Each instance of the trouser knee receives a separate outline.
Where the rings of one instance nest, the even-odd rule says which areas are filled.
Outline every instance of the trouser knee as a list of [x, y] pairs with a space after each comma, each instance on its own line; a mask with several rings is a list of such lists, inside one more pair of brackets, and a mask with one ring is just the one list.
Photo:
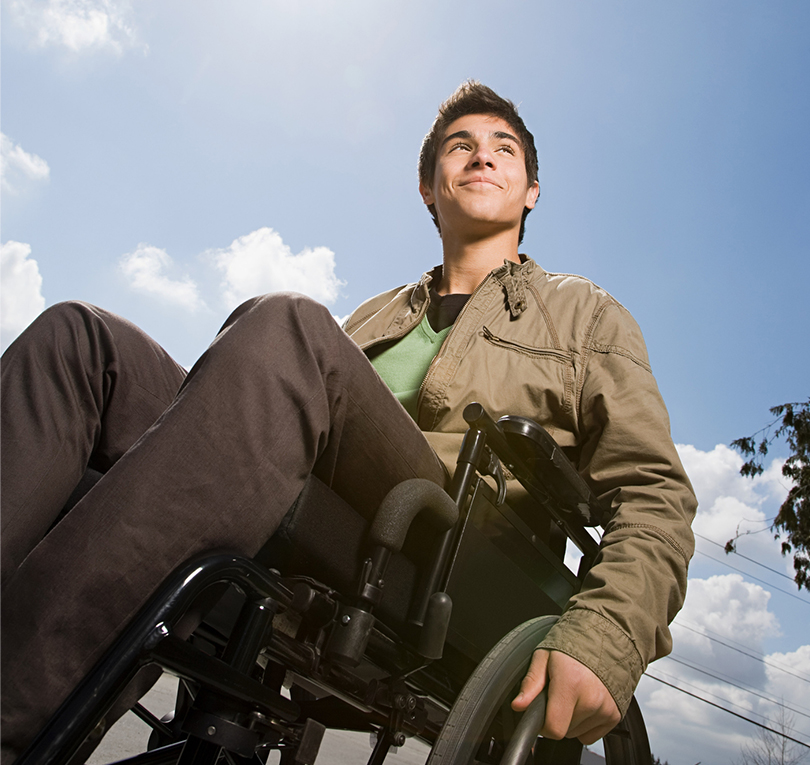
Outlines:
[[17, 346], [29, 343], [41, 349], [45, 343], [49, 348], [54, 344], [62, 344], [67, 341], [80, 342], [89, 335], [88, 328], [94, 323], [100, 321], [100, 310], [88, 303], [73, 300], [58, 303], [45, 309], [15, 341]]
[[333, 324], [335, 321], [328, 309], [321, 303], [305, 295], [293, 292], [279, 292], [266, 294], [252, 298], [241, 305], [233, 313], [237, 316], [245, 312], [249, 312], [258, 316], [262, 322], [268, 323], [268, 328], [280, 328], [290, 325], [296, 326], [300, 324], [307, 328], [316, 329], [321, 328], [325, 324]]
[[244, 302], [229, 317], [209, 352], [238, 354], [239, 358], [255, 353], [270, 356], [280, 347], [298, 344], [313, 346], [332, 345], [341, 333], [334, 318], [326, 307], [309, 297], [297, 293], [284, 292], [262, 295]]

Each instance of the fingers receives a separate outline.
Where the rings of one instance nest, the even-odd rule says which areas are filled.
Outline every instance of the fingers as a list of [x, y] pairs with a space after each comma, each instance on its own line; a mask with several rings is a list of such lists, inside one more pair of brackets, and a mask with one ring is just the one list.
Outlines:
[[558, 740], [564, 738], [579, 738], [582, 743], [591, 744], [609, 732], [621, 719], [618, 707], [606, 687], [592, 671], [573, 658], [557, 651], [545, 652], [547, 657], [545, 664], [548, 680], [548, 701], [545, 719], [541, 735]]
[[549, 651], [542, 649], [538, 649], [533, 654], [529, 669], [521, 684], [520, 691], [511, 704], [513, 711], [524, 711], [545, 686], [547, 674], [547, 666], [549, 658]]
[[566, 738], [577, 738], [585, 745], [594, 743], [609, 733], [619, 722], [621, 718], [619, 711], [611, 697], [610, 703], [602, 703], [596, 708], [585, 710], [578, 705], [574, 712]]
[[548, 699], [544, 724], [540, 732], [545, 737], [559, 740], [569, 735], [578, 701], [579, 689], [579, 674], [576, 667], [570, 667], [570, 671], [566, 671], [566, 661], [557, 661], [557, 656], [566, 656], [555, 651], [550, 658]]
[[584, 744], [592, 744], [608, 733], [622, 719], [619, 710], [612, 696], [598, 677], [587, 667], [571, 657], [557, 651], [539, 649], [534, 652], [529, 669], [521, 684], [520, 691], [510, 706], [516, 711], [524, 711], [548, 683], [548, 700], [545, 718], [540, 734], [550, 739], [577, 738]]

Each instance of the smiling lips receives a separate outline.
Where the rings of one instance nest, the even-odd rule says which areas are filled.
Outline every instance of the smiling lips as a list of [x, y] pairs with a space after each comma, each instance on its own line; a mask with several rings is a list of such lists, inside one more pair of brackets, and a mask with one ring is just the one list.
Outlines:
[[458, 186], [464, 186], [476, 184], [483, 184], [496, 186], [498, 188], [502, 188], [496, 182], [488, 178], [479, 176], [462, 182]]

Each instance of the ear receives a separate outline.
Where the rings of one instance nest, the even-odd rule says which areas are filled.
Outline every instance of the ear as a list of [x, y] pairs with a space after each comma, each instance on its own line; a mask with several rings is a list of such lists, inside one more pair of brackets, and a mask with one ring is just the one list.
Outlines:
[[435, 203], [435, 199], [431, 188], [427, 186], [420, 182], [419, 185], [419, 191], [425, 205], [431, 205]]
[[525, 207], [532, 210], [535, 207], [540, 191], [539, 183], [536, 179], [529, 187], [527, 191]]

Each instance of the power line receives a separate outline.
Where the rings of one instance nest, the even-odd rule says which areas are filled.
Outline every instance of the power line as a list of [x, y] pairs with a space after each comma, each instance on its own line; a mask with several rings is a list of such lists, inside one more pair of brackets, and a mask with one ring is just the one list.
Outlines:
[[733, 646], [721, 640], [712, 637], [698, 630], [688, 626], [681, 621], [677, 621], [678, 626], [691, 631], [723, 646], [761, 662], [766, 665], [781, 671], [805, 682], [810, 683], [810, 678], [800, 675], [777, 664], [764, 658], [763, 656], [754, 654]]
[[[739, 647], [753, 652], [758, 653], [757, 649], [753, 647], [732, 639], [726, 636], [709, 629], [703, 625], [698, 624], [682, 619], [679, 615], [677, 624], [681, 626], [691, 625], [694, 630], [700, 629], [709, 634], [698, 633], [710, 640], [713, 640], [709, 635], [713, 635], [717, 638], [722, 638]], [[761, 652], [758, 656], [762, 657]]]
[[744, 575], [749, 578], [766, 585], [771, 589], [779, 591], [807, 605], [810, 605], [810, 601], [807, 600], [793, 593], [778, 587], [767, 581], [759, 578], [743, 570], [733, 566], [727, 562], [717, 558], [699, 550], [696, 550], [696, 553], [708, 558]]
[[735, 682], [726, 676], [722, 676], [722, 673], [716, 674], [708, 671], [699, 664], [693, 664], [687, 661], [677, 658], [673, 655], [669, 655], [664, 658], [694, 670], [695, 671], [750, 694], [802, 716], [810, 719], [810, 714], [790, 706], [773, 698], [760, 693], [749, 687], [746, 687]]
[[[750, 710], [743, 706], [734, 702], [727, 698], [718, 695], [685, 680], [681, 677], [671, 675], [663, 674], [671, 678], [670, 679], [692, 688], [700, 690], [705, 694], [711, 697], [730, 705], [731, 706], [762, 718], [767, 721], [768, 717], [761, 713]], [[810, 734], [801, 733], [801, 735], [808, 735], [810, 738]]]
[[[764, 661], [764, 656], [758, 649], [746, 644], [735, 640], [723, 634], [714, 631], [703, 625], [683, 619], [679, 614], [677, 622], [678, 626], [683, 626], [689, 628], [687, 625], [691, 625], [693, 631], [714, 642], [721, 642], [720, 639], [725, 640], [742, 649], [753, 652], [756, 659]], [[787, 667], [776, 662], [771, 662], [776, 666], [785, 671], [790, 671]]]
[[[795, 581], [793, 578], [783, 572], [766, 565], [755, 559], [740, 553], [736, 549], [729, 551], [733, 554], [757, 565], [793, 582]], [[726, 549], [725, 545], [721, 544], [702, 535], [694, 531], [695, 536], [725, 550]]]
[[781, 737], [806, 748], [810, 749], [810, 745], [781, 732], [775, 730], [765, 725], [715, 703], [655, 676], [645, 672], [644, 674], [648, 677], [669, 687], [721, 710]]

